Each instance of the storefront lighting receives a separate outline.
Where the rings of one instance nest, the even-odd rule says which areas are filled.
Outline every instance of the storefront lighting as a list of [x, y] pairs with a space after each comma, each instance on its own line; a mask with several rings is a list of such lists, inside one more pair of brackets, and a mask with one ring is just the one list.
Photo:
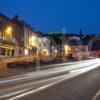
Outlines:
[[57, 53], [57, 50], [55, 50], [55, 53]]
[[69, 47], [70, 46], [66, 45], [65, 45], [64, 49], [65, 47], [65, 52], [68, 52]]
[[29, 44], [32, 46], [35, 46], [36, 42], [36, 37], [35, 36], [31, 36], [29, 40]]
[[28, 53], [28, 49], [24, 49], [26, 50], [24, 51], [25, 55], [28, 55], [29, 51]]

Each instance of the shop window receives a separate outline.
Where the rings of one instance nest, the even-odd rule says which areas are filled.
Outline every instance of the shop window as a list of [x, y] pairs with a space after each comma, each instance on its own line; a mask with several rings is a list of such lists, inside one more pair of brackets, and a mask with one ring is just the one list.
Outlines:
[[5, 49], [1, 48], [0, 49], [0, 55], [5, 55], [5, 51], [6, 53]]

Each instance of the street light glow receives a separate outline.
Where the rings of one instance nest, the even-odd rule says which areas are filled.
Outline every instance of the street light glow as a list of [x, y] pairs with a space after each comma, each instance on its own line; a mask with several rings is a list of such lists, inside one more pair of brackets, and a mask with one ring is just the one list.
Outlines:
[[28, 55], [28, 49], [25, 49], [24, 53], [26, 54], [24, 55]]
[[9, 27], [7, 27], [6, 31], [10, 36], [12, 33], [12, 27], [10, 25]]
[[49, 55], [49, 51], [46, 49], [42, 50], [44, 51], [44, 55], [47, 56]]
[[55, 53], [57, 53], [57, 50], [55, 50]]
[[68, 52], [69, 46], [67, 45], [65, 45], [65, 52]]

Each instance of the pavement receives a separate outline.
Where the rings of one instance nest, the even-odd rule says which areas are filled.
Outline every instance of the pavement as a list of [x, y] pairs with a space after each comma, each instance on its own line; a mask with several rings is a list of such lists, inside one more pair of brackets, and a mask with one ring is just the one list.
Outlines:
[[[59, 64], [65, 64], [63, 63], [61, 61], [57, 62], [58, 61], [53, 61], [51, 62], [39, 62], [38, 64], [36, 63], [25, 62], [21, 63], [23, 62], [19, 63], [21, 62], [17, 63], [19, 62], [15, 63], [9, 63], [7, 68], [3, 69], [0, 69], [0, 79], [14, 76], [23, 74], [36, 71], [37, 70], [42, 70], [51, 68], [56, 67], [57, 67], [57, 63], [59, 66]], [[70, 64], [72, 63], [73, 64], [73, 61], [69, 61], [69, 62], [65, 63], [67, 65], [69, 65], [69, 63], [70, 62]], [[75, 62], [74, 60], [75, 63], [79, 62], [77, 61]]]
[[[0, 100], [91, 100], [89, 97], [93, 98], [98, 97], [98, 91], [100, 87], [100, 68], [97, 66], [100, 66], [100, 59], [90, 59], [92, 60], [81, 61], [79, 62], [69, 63], [69, 65], [66, 65], [66, 63], [60, 64], [59, 65], [57, 64], [55, 65], [56, 67], [49, 69], [39, 71], [16, 76], [0, 80]], [[52, 65], [48, 66], [49, 67]], [[83, 98], [86, 97], [88, 98]], [[95, 69], [96, 68], [98, 69]]]
[[[32, 72], [36, 71], [36, 66], [39, 66], [39, 64], [27, 62], [18, 62], [14, 63], [9, 63], [7, 68], [1, 69], [0, 70], [0, 78], [5, 78], [18, 75], [23, 74], [30, 72]], [[44, 69], [44, 66], [52, 65], [53, 64], [57, 64], [57, 62], [55, 61], [51, 62], [40, 62], [40, 66], [42, 67], [38, 67], [42, 69], [40, 70]], [[60, 63], [59, 61], [58, 65]]]

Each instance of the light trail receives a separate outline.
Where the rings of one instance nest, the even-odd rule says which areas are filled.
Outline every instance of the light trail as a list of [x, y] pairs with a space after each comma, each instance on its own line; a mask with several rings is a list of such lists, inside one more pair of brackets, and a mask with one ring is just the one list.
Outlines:
[[34, 72], [30, 74], [25, 74], [21, 76], [20, 74], [20, 77], [15, 77], [17, 78], [13, 77], [12, 79], [4, 80], [0, 81], [0, 84], [9, 83], [13, 82], [24, 81], [34, 79], [41, 78], [49, 76], [59, 74], [57, 73], [67, 72], [65, 73], [69, 72], [69, 71], [74, 69], [86, 67], [96, 63], [100, 62], [100, 59], [91, 59], [93, 60], [89, 60], [88, 63], [86, 60], [86, 63], [84, 62], [73, 65], [66, 66], [62, 67], [53, 68], [49, 69], [36, 72]]
[[99, 62], [97, 63], [96, 63], [87, 67], [75, 70], [70, 71], [70, 72], [67, 76], [60, 80], [55, 81], [55, 82], [47, 84], [33, 90], [31, 90], [27, 92], [21, 94], [11, 98], [8, 100], [16, 100], [23, 97], [27, 96], [27, 95], [35, 93], [50, 87], [58, 84], [61, 82], [65, 81], [67, 79], [77, 76], [89, 71], [98, 67], [99, 65], [100, 67], [100, 62]]

